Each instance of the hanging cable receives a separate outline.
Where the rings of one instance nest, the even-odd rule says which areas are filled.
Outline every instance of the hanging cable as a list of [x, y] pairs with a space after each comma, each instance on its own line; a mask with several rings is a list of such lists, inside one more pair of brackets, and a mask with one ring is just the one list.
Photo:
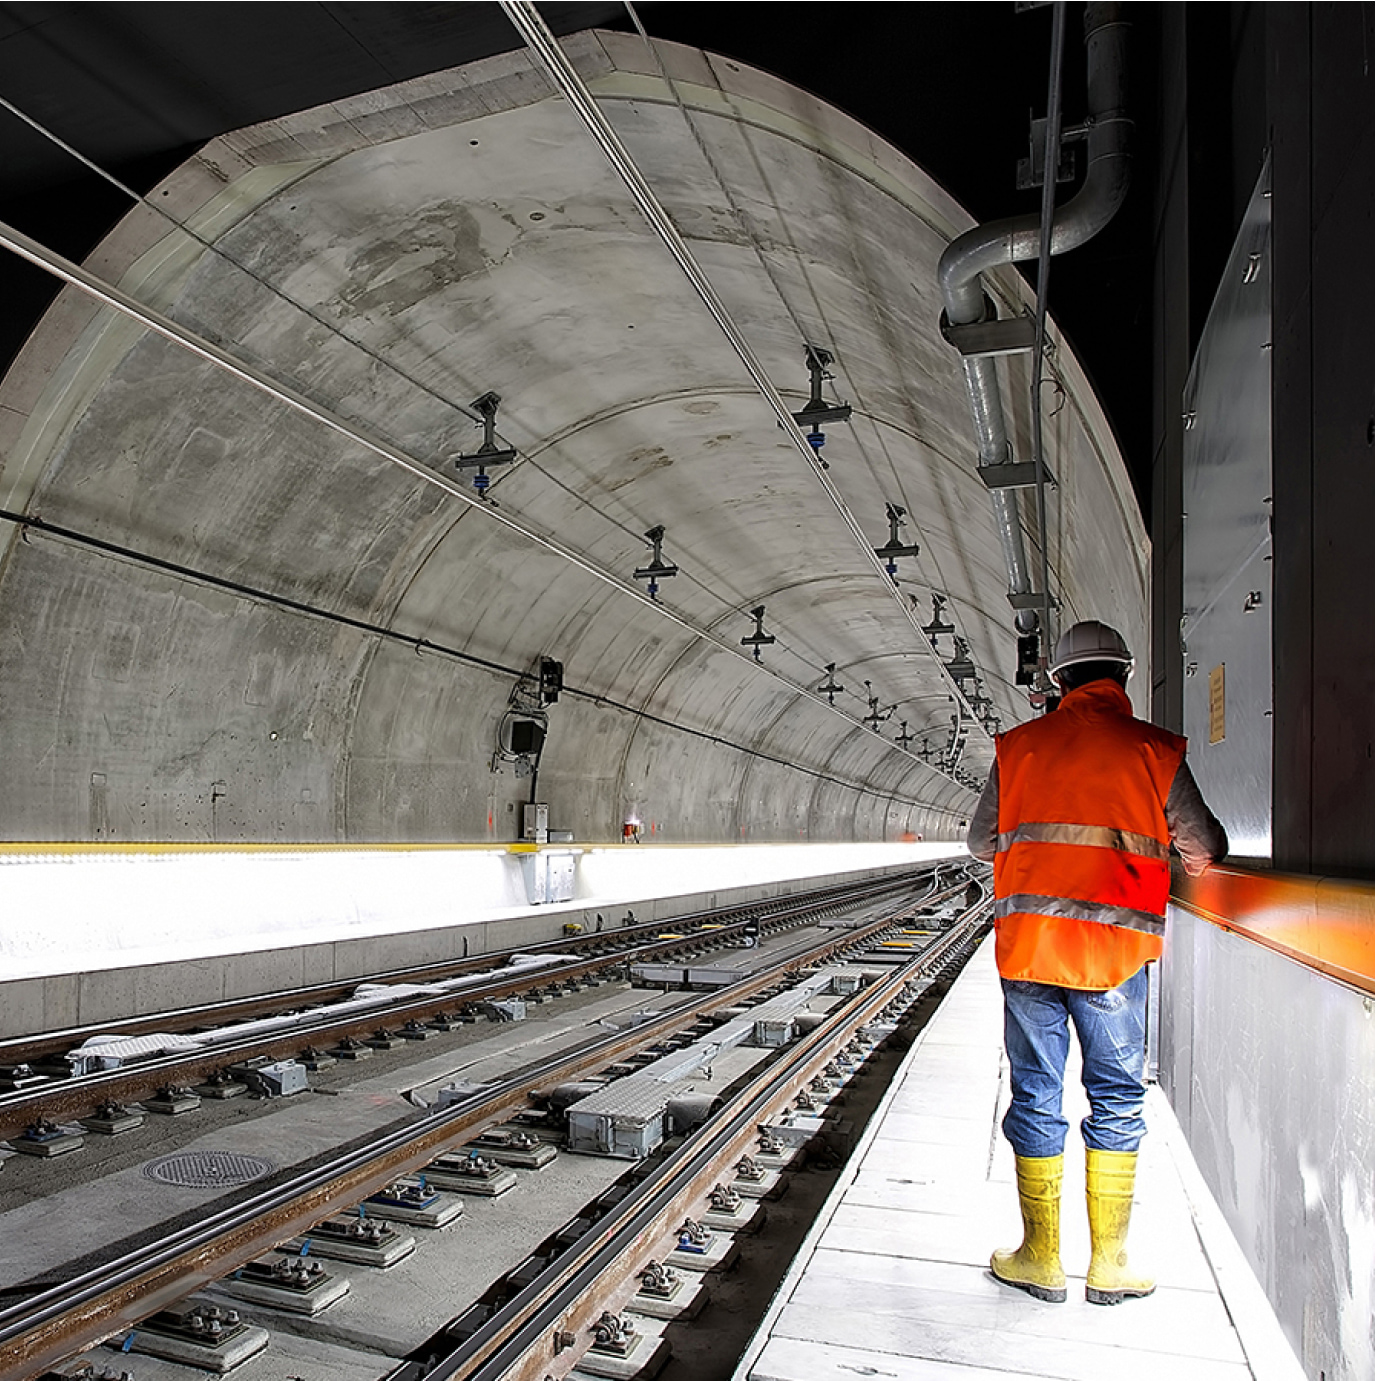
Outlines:
[[[347, 332], [319, 312], [290, 295], [222, 247], [182, 221], [166, 207], [140, 193], [1, 95], [0, 109], [4, 109], [98, 177], [227, 264], [241, 272], [267, 292], [400, 379], [473, 423], [482, 422], [481, 415], [472, 407], [462, 406]], [[557, 475], [525, 453], [521, 458], [583, 508], [593, 512], [632, 539], [640, 539], [646, 523], [629, 524], [617, 521], [576, 487], [566, 483]], [[690, 573], [687, 581], [735, 612], [750, 598], [737, 592], [724, 595]]]
[[[79, 267], [0, 222], [0, 245], [100, 301], [290, 407], [326, 425], [409, 472], [459, 498], [601, 581], [635, 597], [695, 636], [747, 662], [740, 650], [669, 610], [663, 602], [643, 599], [640, 593], [551, 538], [545, 537], [486, 503], [479, 503], [466, 491], [378, 437], [341, 418], [289, 386], [277, 381], [251, 362], [239, 359]], [[162, 206], [146, 198], [3, 97], [0, 106], [118, 190], [243, 273], [285, 304], [310, 318], [399, 377], [472, 421], [476, 415], [418, 380], [286, 293], [187, 225]], [[824, 480], [825, 489], [859, 541], [870, 552], [868, 540], [831, 484]], [[809, 688], [800, 687], [760, 663], [751, 663], [800, 698], [815, 700]], [[844, 710], [830, 705], [830, 710], [853, 725], [859, 722]], [[893, 744], [893, 749], [920, 763], [919, 756]], [[580, 501], [611, 522], [604, 512], [576, 494]], [[956, 684], [960, 705], [976, 718]], [[903, 603], [902, 611], [917, 630], [919, 625]], [[801, 448], [805, 447], [792, 423], [790, 431]], [[770, 389], [780, 412], [786, 404]], [[927, 639], [921, 638], [922, 646], [933, 652]], [[936, 653], [940, 673], [948, 678]], [[715, 599], [724, 598], [702, 586]]]
[[413, 387], [472, 422], [481, 422], [478, 413], [441, 393], [362, 341], [342, 330], [335, 322], [288, 294], [212, 240], [208, 239], [176, 216], [166, 207], [140, 193], [1, 95], [0, 106], [108, 184], [191, 239], [207, 251], [233, 267], [285, 304], [304, 315], [335, 338], [343, 341]]
[[1048, 307], [1048, 293], [1054, 223], [1055, 188], [1061, 141], [1061, 92], [1066, 6], [1063, 0], [1055, 0], [1047, 101], [1036, 304], [1035, 335], [1030, 391], [1035, 488], [1043, 606], [1041, 634], [1043, 644], [1039, 661], [1041, 672], [1046, 673], [1053, 636], [1043, 438], [1043, 423], [1040, 393]]
[[[214, 241], [205, 237], [161, 204], [144, 196], [1, 95], [0, 109], [4, 109], [98, 177], [227, 264], [239, 271], [280, 301], [411, 386], [474, 423], [483, 422], [478, 412], [447, 397], [362, 341], [340, 328], [336, 323], [283, 290]], [[522, 453], [521, 459], [583, 508], [594, 513], [632, 539], [639, 540], [648, 523], [642, 521], [620, 522], [592, 501], [589, 496], [529, 455]], [[713, 599], [737, 611], [751, 596], [732, 591], [727, 596], [687, 571], [687, 583], [698, 587]]]
[[[732, 189], [717, 162], [664, 60], [660, 48], [654, 43], [643, 24], [633, 0], [624, 0], [626, 11], [676, 105], [684, 124], [736, 222], [746, 244], [751, 247], [759, 265], [802, 342], [818, 338], [817, 334], [803, 322]], [[707, 66], [718, 94], [731, 106], [731, 99], [721, 83], [715, 64], [711, 60]], [[857, 437], [857, 422], [850, 418], [846, 425], [865, 457], [866, 451]], [[743, 139], [753, 157], [746, 124], [739, 124]], [[942, 574], [939, 563], [927, 549], [927, 555], [937, 574]], [[891, 470], [899, 490], [902, 483], [893, 464]], [[932, 588], [941, 590], [946, 582], [939, 580], [932, 583]], [[928, 550], [929, 543], [921, 530], [917, 535]], [[801, 263], [801, 273], [808, 286], [808, 275]], [[825, 335], [830, 337], [829, 344], [833, 346], [832, 335], [825, 326]], [[786, 239], [794, 244], [787, 227]], [[841, 372], [847, 373], [847, 365], [840, 365]], [[927, 638], [926, 645], [934, 648]]]
[[[798, 685], [670, 609], [664, 602], [652, 600], [625, 580], [606, 571], [575, 550], [531, 528], [504, 511], [473, 496], [471, 492], [360, 425], [339, 416], [286, 383], [279, 382], [257, 366], [236, 357], [120, 289], [0, 221], [0, 246], [8, 249], [195, 356], [456, 499], [511, 532], [530, 541], [693, 636], [771, 678], [795, 697], [818, 704], [811, 687]], [[828, 711], [862, 731], [861, 723], [841, 708], [825, 706]], [[29, 521], [23, 514], [9, 520], [21, 523]], [[904, 756], [920, 761], [913, 753]]]
[[960, 717], [966, 712], [981, 733], [991, 738], [956, 681], [948, 673], [936, 649], [932, 648], [904, 594], [893, 585], [869, 540], [809, 446], [779, 392], [642, 173], [530, 0], [500, 0], [500, 4], [560, 93], [564, 96], [627, 188], [641, 212], [662, 241], [729, 342], [861, 550], [868, 567], [874, 571], [914, 631], [922, 649], [931, 655], [939, 672], [957, 698]]
[[[450, 646], [358, 618], [133, 549], [32, 516], [0, 508], [0, 520], [15, 523], [23, 535], [28, 529], [145, 568], [257, 602], [344, 627], [405, 647], [419, 654], [427, 652], [509, 678], [535, 679], [531, 670], [497, 662]], [[703, 730], [672, 721], [606, 695], [565, 684], [562, 693], [812, 777], [876, 799], [903, 800], [906, 805], [957, 815], [930, 803], [905, 798], [817, 770]]]

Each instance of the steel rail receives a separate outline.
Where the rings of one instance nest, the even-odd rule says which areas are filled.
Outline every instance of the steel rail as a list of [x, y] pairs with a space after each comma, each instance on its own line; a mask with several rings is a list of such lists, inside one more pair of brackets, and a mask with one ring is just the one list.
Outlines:
[[[352, 1014], [324, 1014], [317, 1022], [307, 1013], [303, 1022], [286, 1030], [222, 1042], [214, 1046], [139, 1060], [113, 1070], [91, 1072], [0, 1095], [0, 1136], [17, 1134], [40, 1118], [56, 1121], [91, 1110], [104, 1101], [122, 1103], [146, 1096], [163, 1086], [203, 1079], [231, 1065], [257, 1058], [284, 1058], [300, 1052], [315, 1042], [365, 1036], [410, 1020], [420, 1021], [455, 1007], [514, 996], [557, 981], [569, 981], [613, 967], [674, 953], [699, 940], [710, 940], [714, 934], [702, 933], [681, 939], [650, 943], [612, 954], [546, 967], [525, 969], [460, 992], [402, 998], [383, 1007]], [[803, 900], [795, 908], [764, 919], [767, 926], [779, 926], [841, 904], [836, 898], [822, 906]], [[889, 922], [877, 921], [846, 932], [850, 936], [864, 936]], [[965, 882], [944, 893], [926, 895], [929, 902], [956, 893]], [[927, 904], [926, 900], [912, 899], [908, 904], [912, 909]]]
[[[973, 938], [991, 901], [987, 895], [942, 940], [877, 984], [863, 990], [737, 1094], [711, 1122], [695, 1132], [633, 1192], [592, 1225], [549, 1269], [506, 1303], [454, 1351], [421, 1372], [408, 1372], [409, 1381], [527, 1381], [546, 1374], [561, 1337], [584, 1337], [621, 1284], [638, 1271], [676, 1222], [686, 1216], [714, 1181], [737, 1159], [756, 1128], [785, 1097], [791, 1097], [829, 1061], [855, 1033], [885, 1009], [918, 977], [929, 976]], [[578, 1356], [561, 1362], [578, 1366]]]
[[[394, 1128], [366, 1147], [356, 1148], [101, 1266], [0, 1311], [0, 1381], [26, 1381], [40, 1370], [125, 1329], [335, 1213], [384, 1188], [402, 1174], [421, 1169], [441, 1150], [527, 1107], [531, 1088], [581, 1077], [688, 1025], [701, 1008], [743, 1002], [780, 983], [783, 971], [802, 962], [796, 955], [786, 963], [709, 994], [698, 994], [660, 1018], [542, 1061], [472, 1098]], [[861, 930], [844, 931], [810, 951], [811, 962], [822, 962], [897, 921], [893, 916]]]
[[930, 872], [938, 874], [948, 866], [943, 860], [931, 865], [884, 878], [834, 884], [794, 895], [732, 904], [629, 925], [613, 924], [607, 929], [506, 949], [463, 955], [458, 959], [403, 967], [372, 974], [165, 1011], [108, 1022], [91, 1023], [36, 1035], [0, 1039], [0, 1065], [11, 1065], [45, 1057], [70, 1048], [93, 1035], [171, 1033], [275, 1013], [291, 1007], [302, 1007], [348, 998], [361, 983], [421, 983], [442, 981], [489, 968], [517, 954], [582, 951], [689, 926], [712, 924], [731, 930], [755, 920], [763, 922], [797, 913], [802, 906], [826, 907], [863, 901], [917, 882]]

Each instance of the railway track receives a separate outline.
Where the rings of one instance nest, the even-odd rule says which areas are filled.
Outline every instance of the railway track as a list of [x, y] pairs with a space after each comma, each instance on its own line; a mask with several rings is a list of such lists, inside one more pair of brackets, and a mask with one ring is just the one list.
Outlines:
[[[0, 1381], [72, 1373], [43, 1371], [106, 1336], [127, 1334], [144, 1320], [255, 1261], [286, 1241], [308, 1237], [323, 1220], [397, 1186], [401, 1177], [425, 1173], [439, 1154], [494, 1127], [532, 1115], [532, 1093], [590, 1081], [648, 1051], [665, 1053], [723, 1027], [705, 1012], [745, 1011], [805, 980], [821, 966], [856, 955], [966, 892], [969, 880], [962, 874], [897, 898], [880, 917], [805, 945], [778, 937], [772, 966], [710, 993], [664, 1000], [655, 1016], [539, 1060], [349, 1149], [204, 1215], [193, 1222], [0, 1309]], [[651, 1246], [695, 1218], [695, 1203], [744, 1156], [758, 1129], [795, 1100], [877, 1015], [903, 1002], [970, 943], [983, 911], [980, 903], [949, 930], [935, 932], [915, 955], [859, 989], [752, 1075], [724, 1090], [714, 1117], [669, 1154], [648, 1158], [640, 1184], [603, 1210], [586, 1213], [587, 1229], [572, 1236], [534, 1278], [513, 1291], [505, 1278], [411, 1349], [377, 1372], [400, 1381], [441, 1381], [441, 1377], [565, 1376], [602, 1331], [623, 1329], [610, 1345], [616, 1353], [638, 1329], [601, 1320], [606, 1312], [615, 1321], [649, 1261]], [[697, 951], [709, 932], [694, 944], [635, 936], [630, 947], [564, 964], [569, 971], [600, 962], [622, 965]], [[800, 923], [793, 907], [755, 920], [764, 933]], [[414, 1017], [411, 1003], [401, 1003], [390, 1011], [390, 1022]], [[816, 902], [816, 911], [846, 904], [834, 895]], [[880, 904], [879, 888], [854, 906]], [[117, 1085], [130, 1071], [112, 1071]]]
[[711, 1123], [704, 1125], [623, 1200], [596, 1218], [544, 1275], [497, 1307], [470, 1336], [446, 1354], [408, 1363], [388, 1375], [387, 1381], [529, 1381], [567, 1376], [603, 1342], [603, 1355], [619, 1355], [607, 1342], [637, 1328], [623, 1312], [636, 1299], [649, 1262], [676, 1263], [685, 1222], [712, 1223], [713, 1191], [735, 1180], [734, 1168], [762, 1139], [759, 1130], [790, 1109], [791, 1104], [871, 1021], [901, 1013], [918, 994], [917, 980], [932, 978], [971, 948], [986, 902], [972, 909], [959, 926], [935, 946], [847, 1004], [782, 1060], [747, 1084]]
[[[348, 1041], [370, 1040], [401, 1028], [408, 1034], [446, 1014], [472, 1021], [482, 1004], [528, 996], [543, 988], [595, 980], [631, 963], [672, 956], [690, 947], [735, 944], [746, 932], [772, 934], [887, 895], [914, 889], [925, 873], [829, 887], [774, 901], [690, 914], [668, 921], [632, 923], [597, 933], [563, 937], [516, 952], [501, 952], [374, 975], [366, 983], [377, 990], [370, 999], [358, 997], [363, 980], [309, 986], [260, 996], [0, 1041], [0, 1138], [132, 1102], [168, 1088], [185, 1088], [251, 1062], [291, 1059]], [[72, 1056], [95, 1038], [139, 1047], [115, 1067], [76, 1073]], [[87, 1065], [117, 1060], [114, 1043], [87, 1056]], [[931, 901], [944, 894], [943, 870], [929, 870]]]

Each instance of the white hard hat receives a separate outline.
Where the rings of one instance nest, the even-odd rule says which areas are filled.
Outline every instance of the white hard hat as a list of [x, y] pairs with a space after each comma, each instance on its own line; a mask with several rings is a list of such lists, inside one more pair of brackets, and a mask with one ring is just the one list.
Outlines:
[[1099, 621], [1089, 620], [1075, 624], [1065, 631], [1057, 643], [1049, 671], [1052, 676], [1069, 666], [1089, 662], [1113, 662], [1130, 668], [1134, 661], [1124, 639], [1118, 631]]

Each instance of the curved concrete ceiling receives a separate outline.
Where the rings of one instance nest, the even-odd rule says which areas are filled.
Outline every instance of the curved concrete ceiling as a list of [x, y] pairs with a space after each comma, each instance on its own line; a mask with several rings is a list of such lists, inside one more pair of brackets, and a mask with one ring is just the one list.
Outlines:
[[[579, 839], [612, 839], [634, 818], [648, 837], [672, 840], [866, 839], [959, 834], [974, 797], [938, 760], [952, 746], [946, 637], [934, 649], [917, 632], [704, 307], [571, 112], [524, 54], [507, 54], [222, 137], [174, 173], [117, 227], [86, 267], [443, 478], [465, 484], [447, 458], [479, 446], [471, 400], [496, 390], [500, 442], [519, 451], [479, 505], [419, 478], [70, 288], [64, 291], [0, 387], [0, 507], [49, 526], [8, 525], [0, 594], [0, 737], [9, 768], [0, 831], [16, 839], [512, 840], [531, 785], [497, 747], [505, 711], [530, 694], [539, 657], [562, 661], [567, 689], [551, 708], [537, 794]], [[1005, 727], [1030, 713], [1018, 688], [1005, 577], [953, 352], [938, 335], [937, 257], [970, 218], [918, 168], [845, 115], [765, 74], [688, 49], [587, 32], [564, 45], [790, 407], [808, 397], [804, 341], [834, 353], [832, 395], [853, 405], [851, 422], [828, 428], [829, 478], [872, 544], [887, 540], [887, 503], [907, 509], [898, 587], [927, 621], [940, 593]], [[1070, 617], [1103, 616], [1145, 646], [1147, 542], [1119, 456], [1087, 383], [1055, 332], [1046, 451], [1060, 480], [1050, 502], [1053, 587]], [[676, 574], [651, 603], [632, 573], [651, 559], [644, 533], [660, 523]], [[1010, 365], [1007, 404], [1018, 448], [1027, 444], [1025, 364]], [[991, 283], [1004, 316], [1024, 310], [1029, 294], [1014, 273]], [[991, 742], [973, 726], [958, 776], [985, 775]], [[759, 604], [773, 642], [756, 663], [743, 643]], [[841, 693], [818, 693], [830, 663]]]

